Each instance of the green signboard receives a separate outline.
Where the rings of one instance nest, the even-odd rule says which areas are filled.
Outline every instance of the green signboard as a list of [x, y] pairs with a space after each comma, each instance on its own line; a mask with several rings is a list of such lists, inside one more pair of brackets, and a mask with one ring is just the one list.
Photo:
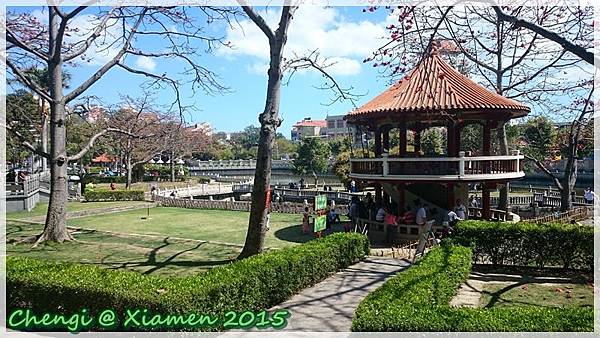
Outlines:
[[321, 231], [326, 229], [327, 215], [326, 217], [327, 207], [327, 199], [326, 195], [316, 195], [315, 198], [315, 213], [314, 228], [314, 232], [317, 233]]
[[327, 207], [327, 199], [326, 195], [319, 195], [315, 196], [315, 211], [321, 210], [325, 210]]
[[314, 226], [314, 232], [318, 232], [326, 229], [326, 215], [321, 215], [323, 216], [317, 216], [315, 217]]

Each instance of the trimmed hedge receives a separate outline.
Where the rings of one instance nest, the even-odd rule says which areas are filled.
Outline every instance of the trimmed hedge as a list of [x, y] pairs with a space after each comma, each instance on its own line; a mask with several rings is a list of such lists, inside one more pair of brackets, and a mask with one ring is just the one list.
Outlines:
[[109, 201], [144, 201], [144, 191], [140, 190], [113, 190], [115, 191], [107, 190], [96, 190], [92, 191], [86, 191], [84, 195], [86, 202]]
[[239, 311], [267, 309], [284, 301], [301, 290], [317, 283], [335, 272], [365, 257], [369, 252], [369, 241], [365, 235], [353, 234], [335, 234], [300, 245], [279, 250], [274, 250], [223, 266], [216, 267], [204, 273], [188, 277], [169, 277], [147, 276], [134, 272], [110, 270], [88, 265], [73, 264], [14, 257], [7, 257], [7, 308], [9, 312], [14, 309], [28, 307], [37, 313], [50, 312], [72, 313], [86, 307], [93, 316], [103, 309], [111, 308], [121, 315], [129, 308], [146, 308], [155, 313], [176, 314], [195, 313], [221, 315], [228, 311]]
[[593, 227], [562, 223], [535, 224], [522, 222], [516, 223], [504, 223], [484, 221], [466, 221], [458, 223], [452, 236], [455, 242], [464, 245], [474, 245], [474, 260], [479, 262], [486, 261], [499, 265], [515, 265], [530, 266], [534, 265], [538, 267], [559, 266], [565, 268], [593, 269], [594, 246]]
[[366, 297], [357, 308], [352, 325], [352, 331], [392, 331], [453, 332], [484, 332], [497, 331], [506, 332], [593, 331], [593, 308], [549, 308], [532, 306], [526, 307], [486, 308], [453, 308], [449, 304], [457, 289], [468, 277], [471, 268], [472, 254], [471, 249], [461, 246], [450, 245], [446, 243], [433, 249], [418, 263], [389, 280], [382, 286]]

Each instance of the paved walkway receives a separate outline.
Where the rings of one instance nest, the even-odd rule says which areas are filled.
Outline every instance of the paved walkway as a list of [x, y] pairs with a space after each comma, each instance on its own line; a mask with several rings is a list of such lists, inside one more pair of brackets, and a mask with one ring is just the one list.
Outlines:
[[304, 290], [287, 301], [269, 310], [269, 312], [279, 309], [287, 309], [292, 313], [288, 320], [288, 324], [284, 331], [302, 331], [306, 332], [325, 331], [349, 332], [354, 313], [359, 303], [371, 292], [380, 286], [389, 278], [409, 266], [408, 262], [391, 258], [370, 256], [364, 260], [341, 271], [314, 286]]

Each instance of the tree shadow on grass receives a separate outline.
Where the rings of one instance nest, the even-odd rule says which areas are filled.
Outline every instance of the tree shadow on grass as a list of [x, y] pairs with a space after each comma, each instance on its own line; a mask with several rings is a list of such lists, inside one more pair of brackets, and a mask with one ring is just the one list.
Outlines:
[[305, 243], [315, 238], [312, 233], [308, 234], [302, 234], [302, 224], [297, 224], [299, 225], [294, 225], [279, 229], [274, 232], [274, 236], [279, 239], [284, 241], [296, 243]]
[[161, 261], [157, 259], [157, 255], [160, 250], [167, 247], [172, 244], [179, 243], [179, 241], [170, 242], [169, 237], [165, 237], [160, 245], [151, 249], [147, 256], [147, 260], [143, 261], [112, 262], [108, 260], [115, 253], [112, 253], [102, 258], [100, 262], [95, 264], [109, 266], [109, 268], [114, 270], [149, 267], [149, 269], [141, 273], [145, 275], [154, 273], [163, 268], [180, 267], [187, 267], [191, 268], [198, 267], [211, 267], [231, 263], [232, 259], [212, 260], [186, 260], [188, 261], [179, 260], [175, 261], [175, 259], [185, 253], [199, 249], [203, 245], [208, 243], [204, 242], [198, 242], [193, 247], [178, 251]]

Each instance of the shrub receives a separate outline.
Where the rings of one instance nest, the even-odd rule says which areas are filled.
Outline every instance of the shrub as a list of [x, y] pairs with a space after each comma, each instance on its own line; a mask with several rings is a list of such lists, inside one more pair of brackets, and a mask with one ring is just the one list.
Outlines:
[[468, 279], [473, 254], [470, 248], [446, 244], [433, 249], [418, 263], [389, 280], [382, 286], [366, 297], [357, 308], [352, 325], [352, 331], [394, 331], [451, 332], [496, 331], [509, 332], [522, 331], [526, 332], [543, 331], [593, 331], [593, 308], [550, 308], [530, 306], [524, 307], [486, 308], [453, 308], [449, 304], [459, 285]]
[[533, 265], [540, 267], [551, 266], [560, 266], [564, 268], [578, 268], [590, 270], [593, 268], [593, 227], [559, 223], [535, 224], [522, 222], [516, 223], [505, 223], [482, 221], [463, 221], [456, 226], [452, 237], [456, 242], [465, 245], [474, 244], [474, 261], [488, 261], [494, 264], [508, 264], [528, 266]]
[[93, 316], [107, 308], [113, 309], [120, 315], [130, 308], [146, 308], [155, 313], [174, 314], [196, 313], [222, 315], [228, 311], [257, 311], [269, 308], [287, 299], [299, 291], [320, 281], [336, 271], [362, 259], [369, 251], [369, 241], [365, 235], [354, 234], [336, 234], [293, 247], [271, 251], [223, 266], [214, 268], [205, 273], [188, 277], [168, 277], [146, 276], [134, 272], [110, 270], [88, 265], [61, 263], [24, 258], [7, 257], [7, 310], [28, 307], [37, 313], [48, 312], [72, 313], [86, 307]]
[[108, 201], [140, 201], [144, 200], [144, 191], [140, 190], [95, 190], [93, 191], [86, 191], [84, 195], [87, 202]]
[[117, 183], [121, 184], [126, 183], [126, 177], [122, 176], [108, 176], [104, 177], [98, 176], [91, 176], [87, 175], [83, 177], [86, 184], [91, 183], [95, 184], [108, 183]]

